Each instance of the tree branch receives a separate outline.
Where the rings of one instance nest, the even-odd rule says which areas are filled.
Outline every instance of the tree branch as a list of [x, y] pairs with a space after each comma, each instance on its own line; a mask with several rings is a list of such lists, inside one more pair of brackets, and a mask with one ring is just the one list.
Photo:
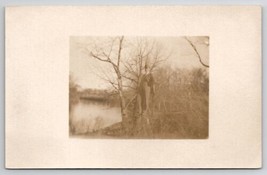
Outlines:
[[129, 108], [128, 107], [133, 101], [137, 96], [138, 95], [134, 95], [132, 99], [127, 103], [125, 109]]
[[119, 45], [118, 56], [117, 64], [118, 70], [120, 66], [121, 52], [122, 48], [122, 44], [124, 37], [123, 35], [120, 39]]
[[204, 66], [209, 68], [209, 65], [205, 64], [202, 60], [201, 57], [196, 48], [196, 46], [194, 46], [194, 45], [186, 36], [185, 38], [189, 43], [192, 47], [197, 55], [201, 64]]

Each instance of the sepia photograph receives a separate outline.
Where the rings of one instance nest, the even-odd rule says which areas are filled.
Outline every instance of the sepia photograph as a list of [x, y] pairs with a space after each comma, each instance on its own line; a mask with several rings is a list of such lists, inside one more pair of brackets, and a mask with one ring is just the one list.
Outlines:
[[98, 37], [72, 36], [70, 39], [70, 63], [69, 86], [69, 134], [71, 138], [138, 139], [142, 138], [149, 139], [204, 139], [208, 138], [209, 104], [209, 36], [158, 37], [129, 37], [125, 36], [107, 37]]
[[257, 6], [154, 6], [12, 6], [5, 9], [5, 164], [5, 169], [92, 169], [170, 169], [255, 168], [262, 168], [262, 35], [262, 8]]

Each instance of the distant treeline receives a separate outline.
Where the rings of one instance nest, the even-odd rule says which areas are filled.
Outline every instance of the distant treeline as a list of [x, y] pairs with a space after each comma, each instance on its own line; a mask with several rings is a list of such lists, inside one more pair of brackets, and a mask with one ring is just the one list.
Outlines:
[[90, 102], [103, 103], [110, 105], [112, 107], [117, 106], [115, 107], [119, 107], [120, 106], [117, 92], [100, 89], [93, 89], [89, 88], [85, 89], [81, 89], [70, 77], [69, 90], [69, 102], [70, 106], [75, 104], [82, 100]]

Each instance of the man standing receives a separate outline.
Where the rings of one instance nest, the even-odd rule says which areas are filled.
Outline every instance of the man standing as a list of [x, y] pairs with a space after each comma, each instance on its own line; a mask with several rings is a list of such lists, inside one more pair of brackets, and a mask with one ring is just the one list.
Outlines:
[[152, 99], [154, 95], [155, 91], [154, 79], [148, 68], [147, 63], [145, 66], [145, 72], [142, 76], [141, 74], [141, 78], [138, 90], [139, 91], [138, 94], [139, 98], [138, 96], [139, 102], [138, 100], [139, 108], [139, 112], [140, 112], [142, 116], [143, 114], [144, 113], [148, 111], [149, 113], [151, 112], [150, 105]]
[[153, 106], [150, 105], [153, 99], [153, 97], [155, 93], [155, 85], [154, 79], [146, 63], [145, 68], [145, 73], [141, 75], [140, 82], [139, 82], [137, 99], [138, 103], [139, 113], [141, 123], [142, 135], [144, 136], [146, 135], [150, 137], [151, 136], [153, 136], [153, 132], [151, 127], [149, 119], [153, 113]]

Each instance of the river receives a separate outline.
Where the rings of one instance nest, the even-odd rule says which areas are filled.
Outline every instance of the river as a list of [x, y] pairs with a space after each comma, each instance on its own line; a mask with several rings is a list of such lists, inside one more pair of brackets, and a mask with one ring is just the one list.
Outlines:
[[79, 102], [71, 106], [70, 115], [70, 120], [75, 131], [76, 132], [72, 134], [84, 134], [90, 132], [95, 131], [121, 121], [121, 117], [120, 108], [118, 107], [111, 107], [110, 105], [102, 103], [93, 102], [85, 100], [79, 100]]

